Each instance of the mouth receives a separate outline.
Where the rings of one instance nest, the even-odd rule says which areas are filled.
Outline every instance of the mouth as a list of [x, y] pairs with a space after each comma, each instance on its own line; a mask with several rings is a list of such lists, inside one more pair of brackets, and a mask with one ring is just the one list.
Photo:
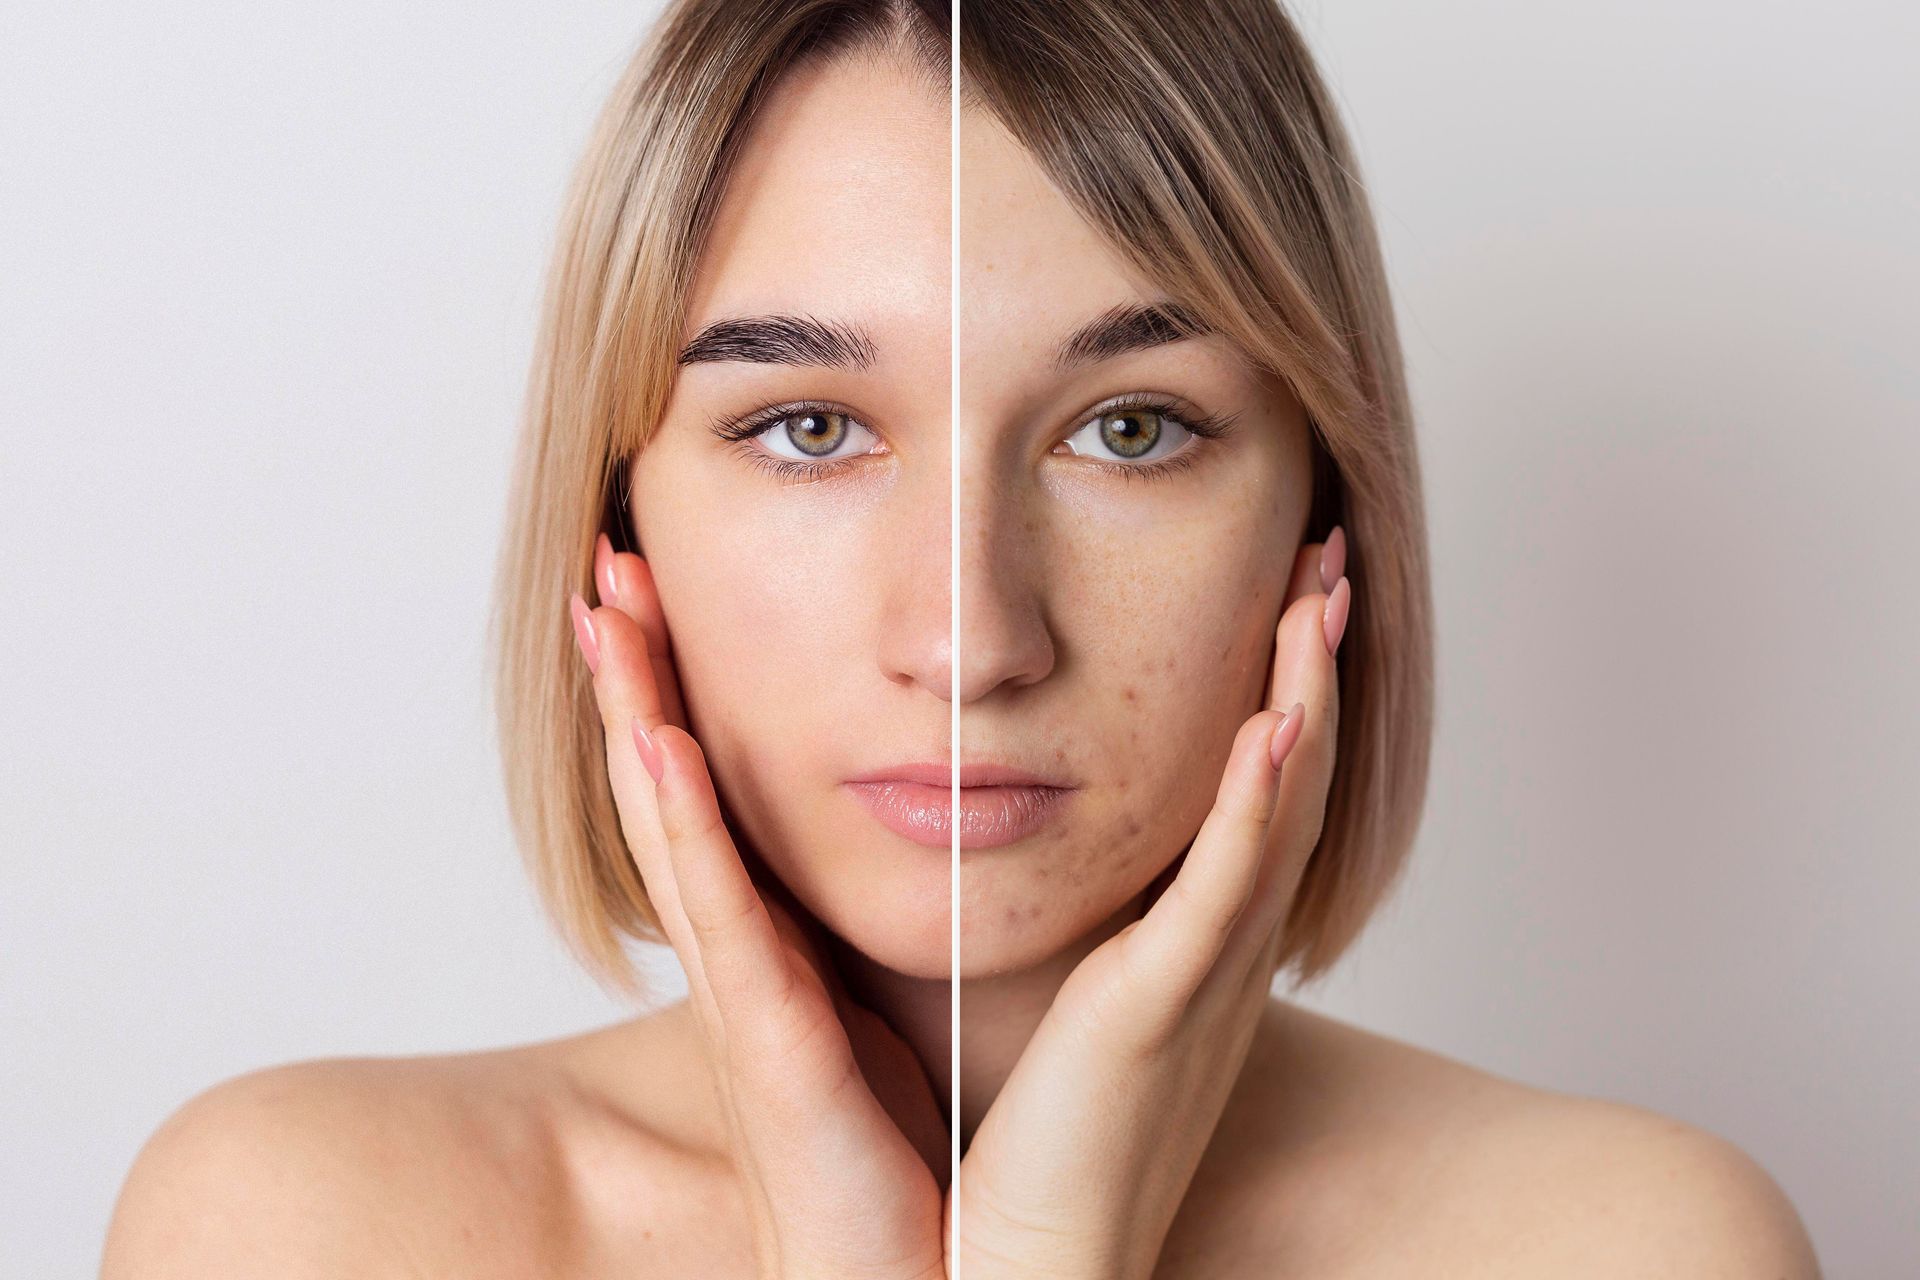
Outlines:
[[957, 818], [960, 849], [975, 849], [1008, 846], [1036, 834], [1057, 816], [1075, 787], [1008, 766], [992, 764], [963, 764], [959, 771], [959, 802], [956, 810], [951, 786], [952, 766], [938, 763], [892, 766], [842, 783], [882, 825], [913, 842], [932, 847], [951, 848]]

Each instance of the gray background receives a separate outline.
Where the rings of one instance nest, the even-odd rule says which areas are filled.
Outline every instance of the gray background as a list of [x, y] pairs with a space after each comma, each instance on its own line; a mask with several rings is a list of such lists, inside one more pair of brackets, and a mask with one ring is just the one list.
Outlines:
[[[14, 5], [0, 28], [0, 811], [0, 1270], [17, 1277], [91, 1274], [115, 1191], [144, 1136], [189, 1095], [228, 1075], [293, 1058], [471, 1049], [557, 1035], [624, 1016], [569, 964], [539, 918], [506, 835], [481, 664], [484, 610], [539, 283], [562, 185], [592, 113], [652, 10], [648, 5], [378, 5]], [[1625, 4], [1310, 2], [1297, 10], [1351, 117], [1383, 223], [1421, 420], [1440, 617], [1440, 720], [1429, 816], [1409, 881], [1313, 1005], [1531, 1083], [1635, 1101], [1728, 1136], [1763, 1161], [1800, 1205], [1830, 1275], [1892, 1275], [1920, 1254], [1920, 1122], [1912, 1094], [1920, 996], [1916, 692], [1920, 233], [1914, 9], [1890, 2]]]

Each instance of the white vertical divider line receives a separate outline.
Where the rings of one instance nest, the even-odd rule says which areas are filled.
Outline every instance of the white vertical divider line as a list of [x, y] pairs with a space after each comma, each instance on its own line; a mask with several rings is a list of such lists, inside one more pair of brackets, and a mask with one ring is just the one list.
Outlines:
[[958, 1227], [962, 1210], [956, 1190], [961, 1156], [960, 930], [959, 765], [960, 751], [960, 557], [960, 246], [960, 0], [950, 0], [950, 397], [950, 644], [952, 797], [950, 918], [951, 938], [950, 989], [950, 1193], [953, 1210], [949, 1224], [949, 1257], [953, 1280], [959, 1280]]

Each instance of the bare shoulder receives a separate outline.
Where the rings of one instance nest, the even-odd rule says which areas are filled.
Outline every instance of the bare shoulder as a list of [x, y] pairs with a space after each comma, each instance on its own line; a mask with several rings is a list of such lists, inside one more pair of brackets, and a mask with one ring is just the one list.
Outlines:
[[191, 1098], [162, 1123], [139, 1152], [121, 1190], [104, 1250], [102, 1280], [146, 1280], [243, 1272], [293, 1277], [457, 1273], [469, 1276], [591, 1274], [586, 1258], [630, 1226], [644, 1235], [644, 1222], [596, 1217], [599, 1205], [622, 1202], [596, 1180], [601, 1175], [625, 1180], [635, 1207], [675, 1148], [616, 1099], [597, 1092], [595, 1072], [616, 1041], [627, 1047], [645, 1040], [644, 1027], [630, 1023], [551, 1042], [464, 1054], [318, 1060], [268, 1067], [224, 1081]]
[[[1813, 1249], [1794, 1206], [1768, 1172], [1740, 1147], [1721, 1136], [1637, 1106], [1533, 1088], [1424, 1049], [1290, 1006], [1277, 1006], [1256, 1042], [1251, 1079], [1233, 1104], [1266, 1123], [1242, 1122], [1266, 1147], [1242, 1155], [1243, 1185], [1258, 1186], [1263, 1226], [1288, 1226], [1295, 1247], [1308, 1238], [1324, 1272], [1355, 1275], [1450, 1274], [1581, 1277], [1659, 1274], [1812, 1280], [1820, 1275]], [[1270, 1085], [1290, 1081], [1294, 1103], [1275, 1102]]]

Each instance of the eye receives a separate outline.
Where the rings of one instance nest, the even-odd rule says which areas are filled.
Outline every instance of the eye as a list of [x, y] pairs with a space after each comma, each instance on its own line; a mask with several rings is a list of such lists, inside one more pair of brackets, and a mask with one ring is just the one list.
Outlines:
[[785, 412], [770, 420], [762, 420], [753, 434], [774, 457], [801, 462], [824, 462], [869, 452], [878, 439], [873, 432], [846, 413], [828, 410], [805, 409]]
[[1150, 405], [1123, 405], [1109, 408], [1095, 415], [1062, 443], [1073, 454], [1110, 462], [1139, 463], [1156, 461], [1180, 450], [1197, 432], [1171, 413]]

